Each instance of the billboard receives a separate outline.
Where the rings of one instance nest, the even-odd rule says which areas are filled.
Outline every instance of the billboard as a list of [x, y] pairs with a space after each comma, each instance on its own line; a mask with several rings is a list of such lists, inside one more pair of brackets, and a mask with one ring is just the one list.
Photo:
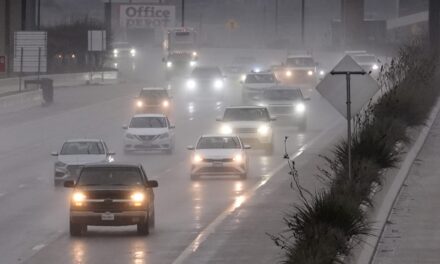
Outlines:
[[140, 4], [132, 4], [128, 5], [120, 5], [120, 27], [128, 29], [160, 28], [175, 27], [175, 6], [156, 5]]

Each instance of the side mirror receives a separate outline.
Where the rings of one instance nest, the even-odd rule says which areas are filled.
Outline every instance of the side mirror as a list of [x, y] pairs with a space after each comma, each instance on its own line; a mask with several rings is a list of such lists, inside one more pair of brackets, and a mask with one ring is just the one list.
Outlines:
[[76, 183], [72, 180], [69, 180], [65, 181], [63, 185], [65, 186], [63, 187], [69, 188], [73, 188], [75, 184]]
[[249, 145], [244, 145], [244, 149], [251, 149], [251, 146]]
[[220, 122], [224, 120], [223, 119], [222, 117], [218, 117], [217, 116], [216, 121]]
[[175, 125], [170, 125], [169, 128], [171, 129], [175, 129]]
[[271, 116], [270, 119], [270, 121], [276, 121], [277, 119], [275, 116]]
[[155, 180], [151, 180], [146, 182], [148, 183], [146, 184], [148, 188], [157, 188], [158, 186], [158, 182]]
[[55, 157], [59, 155], [58, 152], [53, 152], [52, 151], [51, 156], [53, 156]]
[[126, 129], [127, 131], [128, 127], [127, 125], [123, 125], [122, 127], [125, 131]]
[[195, 150], [195, 147], [191, 145], [190, 145], [186, 147], [188, 148], [186, 149], [191, 150]]

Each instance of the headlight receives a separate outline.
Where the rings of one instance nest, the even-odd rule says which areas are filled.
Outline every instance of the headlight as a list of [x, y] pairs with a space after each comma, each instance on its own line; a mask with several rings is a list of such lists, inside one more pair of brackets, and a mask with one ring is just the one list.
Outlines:
[[269, 135], [268, 134], [270, 130], [270, 127], [266, 125], [263, 125], [259, 127], [257, 131], [259, 132], [257, 133], [263, 136]]
[[162, 102], [162, 106], [166, 108], [169, 107], [169, 101], [167, 100], [165, 100]]
[[313, 74], [313, 71], [311, 70], [310, 70], [306, 73], [310, 76], [314, 75]]
[[134, 48], [130, 50], [130, 53], [133, 58], [136, 54], [136, 51]]
[[287, 70], [285, 74], [287, 78], [288, 77], [291, 77], [292, 75], [292, 71], [288, 70]]
[[299, 103], [295, 105], [295, 112], [298, 113], [304, 113], [306, 108], [304, 104], [303, 103]]
[[247, 81], [246, 80], [246, 76], [247, 75], [243, 74], [240, 76], [240, 80], [243, 82]]
[[379, 68], [380, 67], [376, 64], [375, 63], [372, 67], [372, 70], [378, 70]]
[[85, 194], [79, 191], [77, 191], [73, 193], [72, 198], [73, 204], [76, 206], [82, 206], [84, 203], [86, 199], [87, 198]]
[[118, 57], [119, 51], [118, 49], [114, 49], [113, 52], [113, 54], [115, 58]]
[[192, 54], [193, 57], [196, 57], [198, 55], [197, 52], [194, 51]]
[[132, 201], [134, 206], [141, 206], [143, 203], [145, 199], [145, 194], [141, 192], [134, 192], [130, 197], [131, 201]]
[[191, 89], [192, 91], [196, 86], [196, 81], [192, 79], [188, 79], [190, 80], [187, 80], [186, 84], [187, 88]]
[[143, 101], [139, 100], [136, 102], [136, 106], [140, 108], [144, 106], [144, 105]]
[[232, 134], [233, 131], [231, 126], [224, 124], [226, 125], [222, 125], [220, 129], [220, 133], [223, 134]]
[[236, 154], [233, 159], [234, 162], [238, 163], [242, 163], [243, 159], [243, 156], [240, 154]]
[[128, 134], [127, 132], [125, 136], [130, 139], [134, 139], [134, 135], [129, 133]]
[[257, 73], [261, 72], [261, 68], [257, 67], [256, 67], [252, 70], [256, 73]]
[[171, 68], [173, 65], [174, 64], [170, 61], [166, 61], [168, 62], [166, 64], [167, 68]]
[[55, 167], [64, 167], [68, 164], [66, 164], [60, 161], [56, 161], [58, 162], [55, 162]]
[[318, 73], [322, 76], [326, 75], [325, 74], [325, 71], [322, 70]]
[[203, 159], [199, 154], [195, 154], [193, 158], [193, 163], [194, 163], [196, 164], [201, 162], [202, 160], [203, 162]]
[[191, 68], [192, 67], [194, 67], [198, 64], [196, 63], [198, 62], [191, 60], [189, 64]]
[[214, 88], [219, 89], [221, 89], [223, 86], [223, 81], [219, 79], [216, 79], [214, 82]]

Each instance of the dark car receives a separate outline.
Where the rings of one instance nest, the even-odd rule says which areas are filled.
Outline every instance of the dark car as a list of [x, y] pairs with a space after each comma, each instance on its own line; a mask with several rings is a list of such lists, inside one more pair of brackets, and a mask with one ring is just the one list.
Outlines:
[[219, 67], [203, 66], [205, 67], [197, 67], [194, 69], [185, 83], [187, 90], [191, 91], [195, 91], [222, 94], [225, 83], [225, 78], [222, 72]]
[[141, 165], [120, 164], [97, 164], [84, 166], [76, 182], [72, 181], [66, 181], [63, 186], [67, 187], [74, 188], [70, 201], [70, 232], [71, 236], [79, 236], [83, 234], [87, 231], [87, 226], [116, 226], [137, 225], [137, 230], [140, 235], [149, 235], [149, 229], [154, 227], [155, 222], [154, 205], [154, 197], [153, 188], [158, 187], [157, 181], [149, 181], [145, 172]]
[[167, 116], [170, 114], [172, 106], [172, 98], [169, 94], [167, 90], [159, 87], [160, 88], [143, 88], [137, 98], [135, 98], [135, 103], [136, 113], [161, 113]]

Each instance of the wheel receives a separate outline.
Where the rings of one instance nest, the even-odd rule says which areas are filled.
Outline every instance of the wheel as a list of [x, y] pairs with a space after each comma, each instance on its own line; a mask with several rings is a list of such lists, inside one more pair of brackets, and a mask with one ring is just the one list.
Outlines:
[[247, 179], [247, 172], [244, 173], [240, 175], [240, 179], [243, 180]]
[[165, 152], [167, 155], [171, 155], [173, 153], [173, 149], [171, 146], [170, 148], [165, 150]]
[[149, 234], [149, 218], [147, 217], [144, 222], [140, 223], [137, 224], [137, 231], [139, 235], [146, 236]]
[[200, 176], [199, 178], [199, 175], [193, 174], [191, 174], [190, 178], [192, 179], [190, 180], [196, 181], [194, 180], [199, 180]]
[[148, 216], [150, 217], [149, 220], [149, 227], [153, 229], [155, 228], [155, 215], [154, 204], [151, 211], [152, 213]]
[[80, 236], [85, 233], [87, 232], [87, 225], [82, 224], [78, 224], [70, 222], [70, 235], [74, 237]]

